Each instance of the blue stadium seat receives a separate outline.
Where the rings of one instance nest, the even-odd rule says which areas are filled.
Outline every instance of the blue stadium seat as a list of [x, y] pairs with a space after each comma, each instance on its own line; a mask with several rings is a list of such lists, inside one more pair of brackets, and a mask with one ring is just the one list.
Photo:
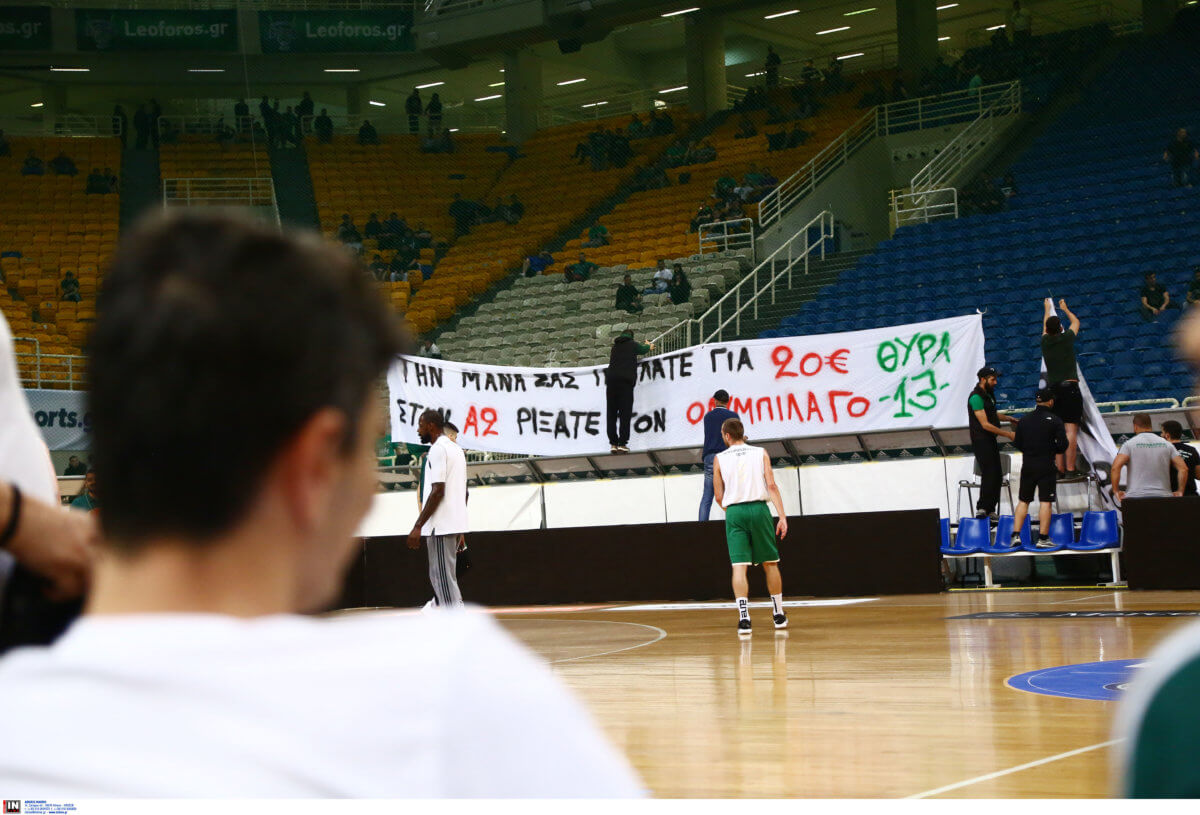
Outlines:
[[950, 518], [940, 518], [941, 545], [940, 548], [944, 554], [950, 546]]
[[1051, 542], [1055, 547], [1051, 549], [1038, 549], [1030, 543], [1023, 544], [1023, 548], [1029, 551], [1043, 553], [1052, 553], [1070, 546], [1075, 543], [1074, 530], [1074, 517], [1072, 513], [1056, 513], [1051, 515], [1051, 521], [1048, 532]]
[[995, 533], [995, 543], [984, 551], [1000, 554], [1015, 552], [1029, 545], [1031, 540], [1031, 526], [1029, 517], [1027, 514], [1020, 531], [1020, 546], [1014, 548], [1009, 545], [1014, 526], [1015, 518], [1010, 515], [1003, 515], [999, 517]]
[[959, 522], [956, 536], [952, 544], [942, 550], [944, 554], [953, 555], [965, 555], [977, 553], [990, 544], [989, 518], [962, 517]]
[[1120, 530], [1117, 510], [1101, 511], [1088, 511], [1084, 516], [1079, 540], [1069, 545], [1072, 550], [1079, 551], [1093, 551], [1118, 547], [1120, 543]]

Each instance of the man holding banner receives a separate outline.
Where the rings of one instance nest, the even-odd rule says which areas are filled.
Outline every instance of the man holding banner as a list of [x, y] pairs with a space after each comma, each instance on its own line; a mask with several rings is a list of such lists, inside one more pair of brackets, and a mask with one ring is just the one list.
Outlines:
[[980, 476], [980, 492], [976, 508], [976, 517], [980, 518], [995, 514], [999, 504], [1002, 479], [1002, 461], [1000, 455], [998, 437], [1003, 437], [1011, 441], [1015, 436], [1014, 431], [1004, 430], [999, 426], [1002, 422], [1015, 423], [1013, 417], [997, 412], [994, 393], [999, 373], [994, 367], [986, 366], [977, 371], [978, 383], [968, 399], [968, 414], [971, 442]]
[[638, 356], [653, 351], [654, 345], [634, 342], [632, 330], [626, 329], [615, 339], [610, 355], [609, 365], [605, 372], [607, 411], [607, 430], [612, 453], [628, 452], [633, 403], [633, 395], [638, 373]]

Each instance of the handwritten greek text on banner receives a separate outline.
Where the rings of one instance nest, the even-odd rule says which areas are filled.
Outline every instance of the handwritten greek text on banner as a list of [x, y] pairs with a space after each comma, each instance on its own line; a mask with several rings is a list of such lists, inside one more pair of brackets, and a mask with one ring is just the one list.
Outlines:
[[[731, 393], [731, 408], [740, 415], [752, 440], [929, 427], [956, 427], [965, 424], [967, 398], [977, 382], [975, 373], [985, 362], [981, 315], [846, 333], [710, 344], [643, 359], [636, 388], [630, 446], [633, 451], [699, 445], [703, 440], [702, 420], [718, 388]], [[417, 443], [417, 418], [428, 408], [441, 410], [460, 428], [459, 444], [468, 449], [532, 455], [575, 455], [607, 452], [604, 368], [546, 369], [503, 367], [403, 357], [388, 372], [393, 441]]]

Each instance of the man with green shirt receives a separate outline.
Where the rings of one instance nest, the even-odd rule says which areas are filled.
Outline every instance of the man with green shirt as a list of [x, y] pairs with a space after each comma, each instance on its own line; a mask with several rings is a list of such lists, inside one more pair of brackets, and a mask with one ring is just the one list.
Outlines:
[[564, 271], [564, 278], [567, 283], [580, 282], [587, 281], [592, 273], [597, 267], [597, 265], [588, 261], [582, 251], [578, 257], [578, 262], [567, 265]]
[[607, 409], [607, 430], [612, 453], [629, 452], [628, 446], [633, 405], [634, 389], [638, 374], [638, 356], [647, 354], [654, 349], [653, 344], [641, 344], [634, 340], [632, 330], [626, 329], [615, 339], [610, 355], [610, 361], [605, 373]]
[[95, 485], [96, 479], [94, 470], [89, 469], [85, 476], [83, 486], [79, 494], [70, 503], [71, 508], [89, 512], [99, 509], [100, 505], [97, 497], [95, 493]]
[[1046, 298], [1044, 302], [1043, 334], [1041, 340], [1042, 352], [1046, 370], [1046, 384], [1054, 393], [1053, 411], [1064, 423], [1068, 444], [1067, 452], [1057, 455], [1057, 466], [1060, 473], [1067, 476], [1082, 476], [1086, 474], [1077, 469], [1078, 433], [1083, 414], [1083, 399], [1080, 387], [1075, 348], [1075, 344], [1080, 328], [1080, 321], [1068, 308], [1064, 299], [1060, 299], [1059, 307], [1069, 320], [1069, 327], [1064, 331], [1061, 319], [1053, 313], [1052, 299]]
[[968, 414], [971, 442], [980, 476], [980, 492], [976, 507], [976, 517], [981, 518], [995, 515], [999, 503], [1002, 478], [1002, 465], [998, 439], [1002, 437], [1011, 441], [1015, 436], [1014, 432], [1000, 428], [1001, 421], [1015, 424], [1013, 417], [997, 412], [994, 397], [994, 390], [998, 382], [999, 371], [986, 365], [977, 372], [978, 383], [968, 399]]
[[588, 240], [581, 245], [585, 248], [593, 248], [610, 244], [609, 231], [602, 223], [597, 222], [588, 228]]

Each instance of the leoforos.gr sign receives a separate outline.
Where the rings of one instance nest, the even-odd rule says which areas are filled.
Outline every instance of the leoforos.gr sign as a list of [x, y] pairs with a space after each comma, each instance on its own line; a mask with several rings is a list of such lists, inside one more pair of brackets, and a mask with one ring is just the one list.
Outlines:
[[[967, 400], [977, 381], [975, 373], [984, 363], [982, 316], [977, 315], [864, 331], [703, 345], [642, 360], [636, 388], [630, 447], [635, 450], [698, 446], [703, 440], [702, 421], [718, 388], [731, 393], [730, 407], [741, 416], [751, 441], [783, 438], [930, 427], [960, 427], [966, 422]], [[606, 452], [610, 446], [606, 431], [604, 366], [572, 369], [515, 368], [401, 357], [388, 374], [393, 442], [417, 443], [417, 419], [428, 408], [442, 410], [460, 428], [459, 444], [468, 449], [530, 455], [580, 455]]]
[[155, 51], [164, 50], [236, 52], [238, 48], [237, 13], [233, 10], [202, 11], [198, 10], [126, 10], [78, 9], [76, 13], [77, 47], [82, 51]]
[[50, 8], [46, 7], [20, 6], [0, 7], [0, 51], [41, 51], [50, 50], [52, 45]]
[[412, 13], [410, 9], [380, 8], [369, 12], [355, 11], [319, 11], [307, 12], [269, 11], [259, 12], [260, 41], [263, 53], [364, 52], [405, 52], [414, 50], [412, 31]]

